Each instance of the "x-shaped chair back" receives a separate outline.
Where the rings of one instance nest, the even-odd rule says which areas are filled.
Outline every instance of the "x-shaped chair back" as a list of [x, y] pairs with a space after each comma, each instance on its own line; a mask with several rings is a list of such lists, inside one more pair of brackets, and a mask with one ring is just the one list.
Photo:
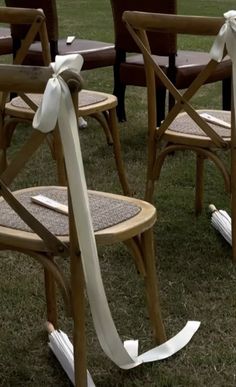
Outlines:
[[174, 98], [176, 102], [174, 107], [170, 111], [165, 118], [158, 129], [157, 138], [161, 139], [163, 135], [173, 121], [182, 110], [186, 111], [192, 118], [212, 140], [217, 147], [225, 147], [226, 143], [196, 111], [191, 105], [189, 101], [196, 93], [215, 69], [219, 63], [213, 58], [195, 79], [187, 90], [182, 94], [179, 92], [161, 68], [153, 59], [148, 40], [147, 31], [166, 31], [178, 34], [199, 35], [210, 35], [216, 36], [224, 22], [224, 18], [216, 18], [188, 16], [131, 12], [128, 11], [124, 13], [124, 19], [127, 24], [128, 29], [143, 54], [145, 62], [148, 91], [149, 125], [149, 134], [151, 139], [156, 130], [156, 115], [154, 114], [155, 104], [153, 103], [155, 95], [154, 83], [154, 73], [158, 76]]
[[[225, 18], [217, 17], [184, 16], [178, 15], [154, 14], [128, 11], [123, 14], [123, 18], [126, 23], [128, 29], [143, 55], [145, 64], [148, 92], [148, 160], [146, 190], [146, 200], [153, 201], [154, 181], [158, 179], [166, 155], [179, 149], [189, 149], [195, 151], [197, 155], [197, 165], [196, 188], [195, 210], [197, 214], [201, 212], [203, 193], [203, 165], [204, 159], [211, 159], [222, 173], [227, 189], [231, 193], [233, 258], [236, 262], [236, 191], [235, 187], [236, 167], [236, 139], [234, 101], [231, 105], [231, 114], [226, 112], [228, 122], [221, 120], [216, 121], [217, 114], [224, 117], [225, 113], [216, 110], [212, 110], [216, 117], [206, 117], [206, 113], [202, 114], [202, 110], [197, 110], [191, 105], [190, 101], [205, 82], [217, 68], [218, 63], [228, 54], [234, 62], [234, 38], [235, 10], [224, 14]], [[218, 36], [211, 50], [211, 59], [187, 90], [181, 94], [153, 59], [148, 39], [147, 31], [165, 31], [179, 34], [205, 36]], [[175, 100], [175, 104], [158, 128], [156, 123], [155, 88], [155, 75], [159, 77]], [[218, 149], [231, 149], [231, 167], [230, 172], [214, 150]], [[164, 149], [157, 149], [157, 144], [163, 139], [168, 142]], [[176, 126], [183, 126], [187, 122], [188, 130], [176, 130]], [[190, 130], [194, 127], [197, 128], [197, 134]], [[185, 122], [181, 120], [184, 116]]]
[[[26, 56], [30, 46], [37, 36], [40, 38], [41, 43], [44, 54], [44, 63], [47, 67], [50, 62], [50, 52], [48, 43], [47, 32], [44, 13], [40, 10], [35, 9], [13, 8], [0, 7], [0, 23], [5, 23], [15, 25], [23, 25], [27, 26], [27, 31], [24, 40], [22, 40], [21, 45], [14, 59], [14, 65], [21, 64]], [[0, 136], [1, 140], [0, 143], [0, 156], [1, 172], [6, 169], [6, 162], [5, 147], [6, 142], [10, 141], [11, 131], [5, 127], [6, 120], [5, 119], [5, 104], [8, 98], [8, 93], [4, 91], [1, 95], [1, 116]], [[18, 163], [14, 163], [14, 168], [9, 168], [8, 173], [4, 172], [4, 177], [8, 176], [8, 184], [23, 166], [29, 154], [26, 155], [26, 153], [22, 153], [22, 157], [19, 158]], [[44, 136], [36, 134], [37, 140], [34, 133], [31, 140], [33, 153], [41, 143]], [[24, 93], [20, 92], [18, 93], [21, 97], [32, 109], [36, 110], [37, 107]], [[27, 93], [27, 85], [26, 83], [24, 90]], [[16, 86], [14, 91], [14, 92], [19, 91]]]

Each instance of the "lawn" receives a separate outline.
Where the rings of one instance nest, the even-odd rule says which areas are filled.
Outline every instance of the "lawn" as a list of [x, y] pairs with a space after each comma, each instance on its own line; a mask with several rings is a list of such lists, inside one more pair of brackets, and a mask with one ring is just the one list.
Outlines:
[[[229, 198], [225, 192], [222, 178], [211, 163], [206, 164], [204, 211], [197, 219], [194, 215], [194, 192], [195, 168], [194, 157], [186, 152], [169, 157], [163, 169], [155, 194], [154, 202], [157, 208], [158, 220], [155, 229], [155, 239], [162, 311], [168, 337], [175, 335], [189, 320], [201, 320], [201, 327], [188, 346], [171, 358], [160, 362], [144, 365], [130, 371], [120, 370], [104, 355], [97, 340], [88, 307], [87, 327], [88, 367], [97, 386], [104, 387], [206, 387], [236, 387], [236, 340], [235, 336], [236, 302], [235, 286], [236, 270], [231, 261], [231, 249], [210, 225], [208, 206], [213, 202], [217, 207], [229, 210]], [[0, 335], [0, 386], [6, 387], [25, 386], [39, 387], [44, 386], [69, 386], [68, 379], [47, 346], [47, 337], [44, 330], [45, 310], [42, 269], [36, 262], [25, 256], [3, 251], [0, 257], [0, 298], [1, 312]], [[99, 248], [101, 268], [109, 302], [114, 319], [122, 339], [139, 338], [142, 350], [151, 348], [153, 344], [145, 306], [143, 283], [136, 272], [131, 258], [123, 246]], [[146, 144], [147, 122], [145, 89], [129, 87], [127, 91], [127, 122], [120, 124], [122, 150], [130, 184], [137, 197], [143, 198], [146, 166]], [[61, 36], [74, 35], [87, 38], [111, 41], [113, 37], [111, 13], [109, 0], [58, 0], [58, 7]], [[103, 132], [95, 121], [89, 119], [87, 129], [80, 132], [88, 188], [121, 193], [112, 155], [112, 148], [106, 145]], [[16, 181], [15, 186], [54, 184], [56, 180], [55, 165], [45, 144]], [[188, 14], [220, 15], [235, 6], [235, 0], [179, 0], [179, 13]], [[112, 68], [83, 72], [86, 87], [112, 93], [113, 85]], [[194, 103], [200, 107], [220, 107], [220, 85], [211, 85], [204, 88]], [[24, 139], [30, 128], [18, 126], [10, 152], [13, 153]], [[71, 321], [66, 315], [62, 301], [60, 304], [60, 327], [71, 335]], [[201, 49], [203, 40], [180, 39], [179, 43], [182, 48], [189, 46]], [[67, 262], [62, 261], [63, 268], [68, 271]]]

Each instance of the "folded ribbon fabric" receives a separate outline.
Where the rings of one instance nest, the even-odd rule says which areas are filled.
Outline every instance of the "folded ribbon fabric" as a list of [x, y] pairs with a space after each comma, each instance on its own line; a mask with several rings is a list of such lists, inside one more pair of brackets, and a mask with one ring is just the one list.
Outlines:
[[224, 55], [225, 51], [225, 46], [227, 51], [227, 52], [230, 57], [232, 61], [232, 69], [233, 91], [234, 105], [236, 110], [236, 10], [231, 10], [225, 13], [224, 12], [225, 21], [220, 30], [212, 46], [210, 53], [211, 58], [219, 62], [221, 61]]
[[51, 131], [58, 121], [64, 152], [73, 209], [80, 247], [82, 255], [82, 261], [87, 291], [94, 324], [100, 344], [106, 354], [115, 364], [121, 368], [126, 369], [132, 368], [144, 362], [159, 360], [170, 356], [187, 344], [200, 325], [197, 321], [188, 322], [184, 329], [172, 339], [148, 352], [138, 357], [138, 347], [137, 342], [133, 341], [123, 344], [119, 336], [113, 321], [108, 304], [102, 280], [89, 206], [86, 182], [84, 172], [77, 123], [77, 119], [68, 87], [59, 74], [66, 68], [80, 70], [83, 61], [81, 55], [69, 55], [61, 57], [57, 56], [56, 61], [52, 66], [55, 72], [53, 76], [48, 82], [42, 101], [41, 105], [35, 115], [33, 123], [34, 127], [44, 132]]

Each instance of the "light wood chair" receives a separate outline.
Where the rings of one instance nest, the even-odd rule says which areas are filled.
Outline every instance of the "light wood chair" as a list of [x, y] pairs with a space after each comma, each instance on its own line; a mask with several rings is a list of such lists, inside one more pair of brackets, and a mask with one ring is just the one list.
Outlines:
[[[148, 93], [148, 161], [146, 191], [145, 199], [149, 201], [153, 201], [154, 184], [159, 178], [162, 166], [167, 155], [179, 150], [189, 150], [195, 152], [197, 161], [196, 168], [196, 187], [195, 210], [197, 215], [201, 212], [203, 201], [203, 173], [204, 161], [208, 159], [214, 163], [222, 174], [225, 182], [226, 189], [231, 195], [232, 221], [233, 259], [236, 263], [236, 206], [235, 177], [235, 133], [234, 108], [232, 103], [232, 112], [205, 109], [197, 110], [192, 106], [190, 100], [213, 72], [217, 70], [219, 65], [217, 61], [212, 59], [182, 95], [170, 81], [152, 57], [149, 46], [146, 31], [166, 31], [176, 33], [205, 36], [216, 36], [225, 21], [223, 18], [184, 16], [176, 16], [146, 13], [132, 12], [126, 11], [123, 17], [127, 27], [143, 54], [146, 70]], [[160, 78], [175, 100], [175, 104], [158, 128], [156, 124], [155, 87], [154, 76]], [[216, 150], [231, 150], [231, 170], [229, 170], [220, 157], [221, 153]], [[206, 113], [227, 123], [211, 123], [200, 115]], [[162, 141], [166, 142], [167, 146], [159, 147]]]
[[[55, 284], [59, 285], [69, 310], [71, 310], [74, 323], [74, 333], [73, 338], [75, 366], [75, 386], [87, 386], [86, 368], [85, 307], [83, 272], [80, 259], [77, 239], [74, 232], [73, 223], [73, 211], [69, 205], [69, 229], [67, 216], [37, 205], [31, 201], [31, 196], [40, 193], [45, 195], [62, 203], [68, 203], [67, 196], [67, 188], [56, 186], [33, 187], [19, 190], [12, 193], [9, 188], [10, 184], [45, 138], [47, 134], [34, 130], [27, 141], [14, 157], [0, 178], [0, 193], [2, 197], [0, 201], [0, 249], [22, 252], [32, 257], [41, 263], [45, 272], [45, 283], [47, 314], [47, 319], [57, 328], [57, 318]], [[89, 191], [90, 207], [94, 223], [94, 230], [97, 244], [114, 244], [121, 241], [129, 248], [139, 272], [144, 278], [147, 297], [147, 304], [155, 341], [160, 343], [165, 341], [166, 337], [161, 317], [158, 294], [158, 286], [155, 272], [155, 258], [153, 240], [153, 226], [156, 220], [156, 211], [154, 206], [141, 200], [101, 192]], [[47, 81], [51, 76], [53, 70], [49, 67], [36, 67], [13, 65], [0, 65], [0, 87], [3, 92], [13, 91], [20, 93], [42, 93]], [[73, 86], [71, 90], [74, 103], [77, 109], [77, 103], [78, 92], [81, 87], [81, 81], [77, 74], [63, 72], [64, 80], [69, 79], [68, 84]], [[68, 257], [70, 264], [70, 279], [69, 284], [57, 262], [56, 257]]]
[[[98, 92], [90, 90], [83, 90], [78, 108], [78, 117], [85, 117], [89, 116], [95, 118], [99, 123], [105, 132], [107, 143], [113, 145], [114, 156], [117, 170], [123, 191], [126, 195], [130, 193], [129, 187], [122, 160], [119, 135], [119, 129], [117, 124], [116, 113], [117, 100], [115, 96], [105, 93]], [[21, 122], [31, 122], [40, 101], [40, 95], [35, 96], [32, 100], [30, 95], [22, 94], [12, 99], [5, 105], [3, 100], [4, 109], [4, 113], [7, 117], [4, 121], [4, 125], [1, 129], [1, 148], [0, 171], [5, 170], [7, 163], [7, 149], [11, 143], [11, 139], [17, 124]], [[22, 43], [15, 56], [14, 61], [15, 64], [22, 64], [36, 36], [40, 40], [44, 66], [48, 66], [51, 61], [50, 52], [44, 14], [41, 10], [32, 9], [35, 18], [34, 25], [30, 27]], [[60, 184], [64, 184], [65, 180], [63, 162], [63, 156], [57, 134], [54, 133], [52, 138], [46, 137], [51, 148], [53, 157], [56, 159], [58, 168], [58, 179]], [[6, 13], [5, 22], [10, 22], [6, 15], [12, 15], [16, 8], [9, 7], [2, 7], [2, 12]], [[27, 23], [22, 19], [13, 18], [10, 23], [17, 26]], [[19, 7], [17, 12], [21, 15], [27, 12], [31, 12]]]

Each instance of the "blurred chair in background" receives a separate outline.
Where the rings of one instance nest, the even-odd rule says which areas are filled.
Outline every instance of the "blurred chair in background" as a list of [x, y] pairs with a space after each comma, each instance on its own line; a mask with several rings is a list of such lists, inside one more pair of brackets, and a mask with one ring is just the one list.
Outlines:
[[[146, 87], [146, 80], [143, 59], [140, 53], [140, 49], [128, 32], [124, 22], [122, 20], [122, 15], [125, 10], [158, 13], [173, 14], [177, 14], [177, 0], [110, 0], [113, 14], [115, 39], [116, 58], [114, 68], [114, 94], [118, 99], [118, 103], [117, 112], [119, 121], [126, 121], [125, 104], [125, 93], [126, 85], [141, 86]], [[186, 89], [209, 61], [209, 54], [203, 52], [179, 50], [177, 46], [177, 39], [176, 34], [171, 32], [163, 34], [161, 31], [156, 30], [155, 32], [148, 32], [149, 40], [153, 57], [156, 62], [173, 82], [177, 89]], [[231, 62], [227, 57], [217, 68], [205, 82], [208, 83], [222, 81], [222, 101], [224, 110], [230, 110]], [[156, 93], [157, 117], [157, 123], [159, 126], [165, 115], [165, 104], [166, 88], [157, 76], [156, 79]], [[171, 95], [169, 95], [169, 109], [173, 106], [174, 101]]]

